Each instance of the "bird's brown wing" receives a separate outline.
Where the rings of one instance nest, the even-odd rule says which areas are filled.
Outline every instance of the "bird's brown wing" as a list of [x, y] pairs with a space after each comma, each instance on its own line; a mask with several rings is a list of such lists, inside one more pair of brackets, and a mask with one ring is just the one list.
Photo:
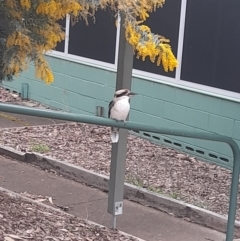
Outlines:
[[108, 114], [108, 118], [110, 118], [110, 113], [112, 108], [114, 104], [114, 101], [111, 101], [109, 104]]

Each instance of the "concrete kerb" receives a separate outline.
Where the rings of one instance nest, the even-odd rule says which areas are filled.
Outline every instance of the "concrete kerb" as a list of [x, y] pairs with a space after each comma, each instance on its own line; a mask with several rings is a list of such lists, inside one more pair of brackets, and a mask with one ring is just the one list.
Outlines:
[[[55, 208], [51, 206], [35, 200], [29, 198], [22, 195], [9, 190], [4, 188], [0, 187], [0, 191], [7, 193], [10, 196], [16, 198], [22, 199], [28, 202], [33, 203], [37, 205], [41, 206], [52, 211], [57, 212], [63, 215], [71, 217], [74, 217], [74, 215], [67, 213], [59, 209]], [[119, 229], [118, 232], [126, 236], [135, 238], [136, 240], [141, 241], [146, 241], [137, 237], [121, 231]], [[86, 221], [90, 224], [95, 225], [103, 228], [104, 226], [94, 222], [87, 220]]]
[[[178, 200], [172, 199], [167, 197], [127, 183], [125, 183], [124, 198], [156, 209], [162, 211], [179, 218], [183, 218], [187, 220], [213, 229], [225, 233], [227, 224], [227, 217], [215, 213]], [[108, 192], [108, 185], [109, 177], [101, 174], [96, 173], [63, 161], [59, 161], [42, 155], [37, 153], [25, 153], [17, 151], [12, 148], [0, 145], [0, 154], [10, 157], [23, 162], [32, 164], [43, 169], [52, 170], [63, 176], [75, 181], [97, 188], [105, 192]], [[240, 222], [235, 220], [235, 236], [240, 237]]]

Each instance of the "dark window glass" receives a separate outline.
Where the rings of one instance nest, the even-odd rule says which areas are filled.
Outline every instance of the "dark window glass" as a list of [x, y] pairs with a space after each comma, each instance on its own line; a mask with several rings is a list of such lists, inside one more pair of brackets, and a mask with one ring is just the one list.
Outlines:
[[184, 43], [182, 64], [181, 79], [187, 81], [236, 92], [240, 93], [240, 44], [240, 0], [187, 0], [187, 6]]
[[[177, 51], [178, 41], [180, 16], [181, 4], [181, 0], [167, 0], [162, 8], [158, 8], [156, 12], [151, 13], [150, 16], [144, 24], [148, 25], [153, 33], [156, 33], [162, 35], [166, 38], [170, 39], [170, 43], [173, 52], [176, 57]], [[145, 71], [157, 74], [171, 77], [175, 77], [175, 71], [168, 73], [164, 71], [162, 66], [157, 66], [156, 63], [152, 63], [147, 57], [145, 61], [134, 58], [134, 69]]]
[[[65, 41], [60, 41], [62, 42], [58, 43], [55, 49], [57, 51], [64, 52], [64, 49]], [[63, 31], [65, 31], [66, 25], [66, 18], [63, 19], [58, 21], [58, 22], [62, 27]]]
[[69, 52], [69, 54], [73, 54], [79, 56], [101, 61], [111, 63], [115, 63], [116, 29], [117, 31], [116, 24], [115, 25], [116, 20], [113, 13], [109, 9], [105, 10], [98, 10], [95, 15], [96, 19], [95, 24], [92, 19], [89, 19], [89, 25], [86, 25], [85, 21], [81, 20], [72, 26], [70, 26]]

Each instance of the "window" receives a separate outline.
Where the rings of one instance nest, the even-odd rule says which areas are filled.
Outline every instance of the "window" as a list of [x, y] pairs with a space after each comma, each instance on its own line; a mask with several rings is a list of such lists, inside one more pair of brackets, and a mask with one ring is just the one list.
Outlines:
[[[55, 49], [57, 51], [64, 52], [65, 41], [60, 41], [62, 42], [58, 43]], [[66, 18], [63, 19], [58, 21], [58, 23], [62, 26], [63, 32], [66, 28]]]
[[69, 49], [68, 53], [75, 55], [105, 62], [114, 64], [115, 62], [116, 30], [117, 32], [116, 24], [116, 20], [113, 13], [109, 9], [105, 10], [98, 10], [95, 15], [96, 19], [95, 24], [92, 19], [89, 19], [89, 25], [86, 25], [85, 21], [81, 20], [72, 26], [70, 24], [69, 39]]
[[236, 0], [188, 0], [187, 4], [185, 28], [182, 63], [181, 78], [182, 80], [195, 83], [240, 93], [240, 70], [239, 66], [240, 60], [240, 49], [239, 45], [240, 41], [240, 23], [239, 19], [240, 13], [240, 1]]
[[[148, 25], [151, 29], [152, 32], [157, 33], [162, 35], [166, 38], [170, 39], [170, 43], [174, 54], [176, 57], [178, 45], [179, 25], [181, 5], [181, 0], [171, 0], [165, 2], [163, 8], [159, 8], [156, 12], [153, 12], [144, 24]], [[161, 66], [157, 66], [156, 63], [152, 63], [147, 57], [144, 62], [140, 59], [134, 58], [134, 66], [133, 64], [134, 69], [140, 70], [157, 74], [171, 77], [175, 77], [175, 71], [166, 73]]]
[[[166, 2], [163, 7], [152, 13], [145, 23], [151, 28], [152, 32], [160, 34], [170, 39], [173, 53], [177, 56], [180, 63], [179, 68], [175, 71], [166, 73], [162, 66], [158, 66], [147, 58], [144, 62], [140, 59], [134, 58], [133, 66], [135, 75], [148, 79], [156, 81], [166, 81], [176, 86], [180, 86], [223, 96], [240, 99], [240, 70], [239, 66], [240, 60], [240, 21], [238, 21], [240, 13], [240, 0], [172, 0]], [[96, 13], [96, 22], [89, 18], [89, 26], [82, 20], [72, 26], [69, 19], [60, 21], [60, 23], [66, 30], [66, 35], [70, 37], [67, 42], [61, 42], [56, 48], [59, 53], [53, 51], [54, 54], [62, 58], [68, 58], [88, 64], [98, 65], [100, 67], [116, 70], [117, 63], [116, 62], [118, 51], [118, 30], [116, 26], [115, 14], [108, 10], [98, 10]]]

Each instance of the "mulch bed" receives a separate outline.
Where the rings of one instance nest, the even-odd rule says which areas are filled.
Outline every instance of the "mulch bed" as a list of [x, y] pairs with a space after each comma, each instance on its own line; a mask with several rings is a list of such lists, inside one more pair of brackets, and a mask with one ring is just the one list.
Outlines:
[[115, 240], [124, 241], [135, 241], [138, 240], [130, 236], [126, 236], [116, 231], [90, 223], [88, 221], [67, 215], [39, 205], [35, 203], [10, 195], [8, 193], [0, 191], [0, 240], [9, 241], [29, 240], [36, 241], [117, 241]]

